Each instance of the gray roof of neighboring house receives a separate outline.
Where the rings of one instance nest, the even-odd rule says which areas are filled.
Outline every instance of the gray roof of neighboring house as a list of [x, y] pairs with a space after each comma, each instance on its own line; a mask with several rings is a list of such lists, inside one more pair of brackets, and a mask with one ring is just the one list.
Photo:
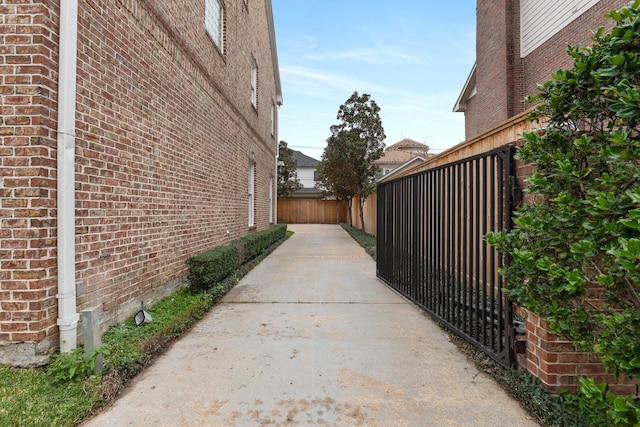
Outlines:
[[293, 151], [292, 156], [293, 159], [296, 163], [298, 167], [317, 167], [319, 163], [319, 161], [308, 156], [299, 151]]

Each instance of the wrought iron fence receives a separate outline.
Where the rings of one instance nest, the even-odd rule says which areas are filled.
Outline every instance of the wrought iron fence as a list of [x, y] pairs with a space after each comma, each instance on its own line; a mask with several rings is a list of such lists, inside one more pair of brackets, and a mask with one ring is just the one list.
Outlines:
[[497, 271], [506, 260], [483, 239], [487, 232], [511, 228], [511, 221], [515, 179], [513, 173], [513, 147], [509, 145], [482, 154], [379, 185], [377, 198], [377, 275], [382, 280], [435, 316], [450, 329], [480, 348], [504, 366], [511, 365], [513, 336], [511, 304], [502, 291], [505, 283]]

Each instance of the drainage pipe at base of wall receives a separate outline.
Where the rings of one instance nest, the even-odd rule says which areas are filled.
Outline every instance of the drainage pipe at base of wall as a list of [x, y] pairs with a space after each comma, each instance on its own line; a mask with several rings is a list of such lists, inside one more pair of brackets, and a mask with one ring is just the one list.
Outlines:
[[76, 307], [75, 250], [75, 121], [76, 109], [75, 105], [76, 89], [77, 22], [78, 0], [62, 0], [60, 4], [59, 55], [58, 98], [57, 166], [57, 254], [58, 276], [58, 315], [57, 324], [59, 328], [60, 344], [60, 353], [68, 352], [77, 348], [77, 328], [79, 317]]

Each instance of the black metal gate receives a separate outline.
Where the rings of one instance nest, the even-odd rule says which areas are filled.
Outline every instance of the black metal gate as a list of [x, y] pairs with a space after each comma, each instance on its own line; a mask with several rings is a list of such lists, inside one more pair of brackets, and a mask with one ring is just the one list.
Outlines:
[[508, 145], [489, 152], [379, 185], [377, 207], [377, 276], [389, 285], [441, 320], [447, 327], [478, 347], [504, 366], [511, 366], [513, 336], [511, 304], [502, 292], [503, 279], [496, 270], [504, 264], [504, 258], [483, 239], [487, 232], [511, 228], [512, 207], [514, 199], [513, 146]]

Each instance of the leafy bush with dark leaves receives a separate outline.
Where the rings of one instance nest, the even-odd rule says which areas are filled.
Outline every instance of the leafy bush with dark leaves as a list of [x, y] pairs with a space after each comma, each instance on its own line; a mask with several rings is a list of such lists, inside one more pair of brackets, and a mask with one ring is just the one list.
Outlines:
[[[568, 47], [568, 53], [575, 63], [572, 69], [557, 71], [531, 100], [541, 102], [529, 118], [546, 124], [545, 130], [525, 133], [523, 145], [518, 151], [517, 158], [536, 167], [536, 171], [528, 180], [528, 191], [536, 196], [535, 202], [523, 206], [517, 213], [515, 230], [488, 234], [488, 241], [512, 257], [512, 262], [501, 271], [507, 278], [507, 294], [517, 303], [548, 319], [553, 333], [571, 339], [584, 350], [594, 351], [608, 368], [618, 373], [640, 379], [640, 46], [640, 0], [636, 0], [626, 8], [609, 12], [607, 16], [615, 21], [615, 25], [607, 35], [602, 28], [593, 35], [593, 47]], [[593, 393], [598, 387], [585, 381], [581, 388], [584, 398], [592, 397], [608, 408], [611, 422], [620, 425], [637, 423], [640, 417], [640, 406], [629, 399], [612, 397], [610, 402], [603, 393]]]

